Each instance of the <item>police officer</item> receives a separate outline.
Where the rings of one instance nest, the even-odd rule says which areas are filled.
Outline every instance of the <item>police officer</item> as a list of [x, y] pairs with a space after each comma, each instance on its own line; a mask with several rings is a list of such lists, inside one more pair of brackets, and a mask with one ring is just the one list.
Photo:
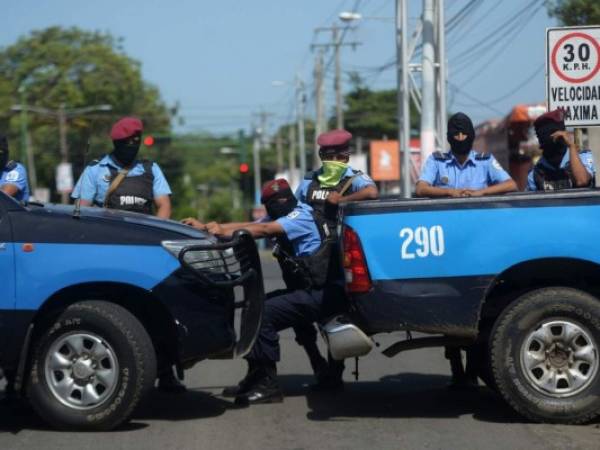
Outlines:
[[[262, 200], [272, 221], [259, 223], [242, 224], [255, 238], [272, 237], [286, 237], [294, 254], [283, 255], [287, 264], [295, 266], [300, 278], [304, 279], [303, 283], [306, 287], [270, 299], [266, 302], [261, 325], [256, 343], [247, 357], [249, 367], [248, 374], [239, 384], [236, 390], [236, 403], [264, 403], [281, 401], [283, 396], [276, 378], [276, 364], [280, 357], [279, 340], [278, 331], [295, 326], [308, 326], [344, 310], [345, 304], [342, 286], [330, 281], [334, 278], [336, 267], [332, 251], [334, 241], [325, 223], [319, 219], [310, 206], [298, 201], [285, 180], [279, 179], [265, 184], [262, 191]], [[194, 219], [185, 219], [183, 222], [220, 236], [231, 236], [239, 224], [202, 224]]]
[[[156, 207], [156, 217], [169, 219], [171, 214], [170, 188], [158, 164], [145, 160], [138, 160], [137, 156], [140, 147], [143, 128], [141, 120], [131, 117], [125, 117], [116, 122], [111, 129], [110, 136], [113, 142], [113, 152], [87, 165], [75, 187], [71, 197], [79, 200], [81, 206], [97, 206], [147, 214], [151, 214]], [[184, 392], [185, 388], [174, 375], [170, 366], [164, 361], [160, 363], [159, 389], [169, 392]]]
[[435, 152], [426, 160], [416, 186], [416, 195], [420, 197], [467, 197], [500, 194], [517, 190], [517, 185], [491, 154], [477, 152], [471, 148], [476, 134], [471, 120], [466, 114], [458, 112], [449, 118], [447, 130], [447, 137], [451, 150], [445, 153]]
[[161, 170], [157, 164], [146, 160], [136, 160], [140, 146], [143, 127], [142, 123], [138, 118], [126, 117], [116, 122], [113, 126], [110, 135], [113, 142], [113, 151], [99, 160], [95, 160], [86, 167], [75, 187], [72, 197], [80, 200], [80, 206], [88, 206], [93, 205], [122, 210], [151, 214], [156, 207], [156, 217], [167, 219], [171, 216], [170, 188]]
[[[517, 190], [517, 185], [491, 154], [479, 153], [471, 148], [476, 134], [471, 120], [465, 113], [457, 113], [449, 118], [447, 129], [447, 139], [450, 146], [450, 151], [445, 153], [435, 152], [428, 158], [422, 169], [421, 174], [416, 186], [416, 195], [420, 197], [472, 197], [505, 193]], [[480, 349], [474, 345], [467, 349], [467, 362], [466, 373], [463, 367], [460, 347], [446, 347], [445, 356], [450, 362], [452, 374], [451, 388], [469, 387], [477, 384], [477, 377]]]
[[296, 196], [300, 201], [308, 204], [320, 215], [328, 221], [334, 232], [336, 227], [338, 205], [345, 202], [366, 200], [378, 198], [378, 189], [371, 178], [359, 171], [354, 169], [349, 165], [350, 151], [349, 145], [353, 135], [344, 129], [337, 129], [318, 135], [317, 142], [319, 149], [319, 155], [322, 161], [322, 167], [315, 171], [307, 174], [296, 191]]
[[579, 151], [570, 134], [565, 131], [565, 125], [562, 110], [558, 109], [542, 115], [535, 120], [534, 126], [543, 154], [528, 175], [528, 183], [527, 190], [532, 191], [554, 191], [563, 189], [583, 187], [590, 187], [594, 185], [595, 169], [591, 150], [585, 150]]
[[[346, 202], [368, 200], [378, 198], [378, 189], [371, 178], [359, 171], [354, 169], [349, 165], [351, 133], [341, 128], [320, 134], [317, 139], [322, 166], [317, 170], [306, 175], [296, 192], [296, 197], [302, 202], [309, 204], [321, 220], [325, 221], [330, 231], [334, 236], [337, 231], [338, 211], [339, 205]], [[330, 357], [328, 363], [321, 355], [316, 344], [317, 333], [313, 325], [309, 327], [303, 326], [295, 328], [297, 342], [304, 347], [317, 378], [317, 384], [313, 386], [313, 390], [334, 390], [343, 387], [342, 376], [344, 368], [343, 362], [334, 361]]]
[[23, 165], [15, 161], [9, 160], [9, 150], [7, 138], [0, 135], [0, 190], [8, 195], [13, 197], [18, 201], [25, 203], [28, 202], [30, 194], [26, 170]]

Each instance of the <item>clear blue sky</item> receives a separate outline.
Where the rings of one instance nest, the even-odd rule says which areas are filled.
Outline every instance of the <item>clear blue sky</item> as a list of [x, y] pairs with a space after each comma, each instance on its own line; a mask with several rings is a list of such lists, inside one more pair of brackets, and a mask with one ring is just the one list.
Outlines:
[[[84, 29], [106, 31], [123, 38], [126, 52], [142, 63], [143, 76], [158, 87], [169, 105], [179, 100], [185, 125], [175, 127], [181, 131], [209, 131], [221, 133], [249, 127], [254, 113], [263, 109], [273, 114], [270, 119], [271, 129], [293, 117], [293, 89], [291, 84], [296, 73], [300, 73], [311, 87], [314, 56], [310, 51], [314, 28], [331, 25], [341, 11], [351, 10], [358, 3], [357, 10], [366, 17], [393, 17], [395, 0], [217, 0], [174, 0], [169, 2], [153, 0], [111, 0], [93, 1], [71, 0], [5, 0], [5, 5], [0, 23], [0, 46], [7, 46], [30, 31], [54, 25], [77, 26]], [[556, 24], [547, 15], [542, 0], [481, 0], [448, 34], [449, 76], [449, 106], [452, 111], [463, 110], [477, 122], [506, 114], [516, 103], [544, 101], [544, 50], [545, 28]], [[359, 70], [372, 88], [386, 88], [395, 86], [394, 69], [378, 72], [376, 68], [392, 61], [395, 55], [393, 21], [362, 20], [357, 29], [346, 34], [346, 40], [363, 42], [357, 50], [343, 49], [342, 62], [345, 70]], [[446, 17], [448, 21], [470, 2], [466, 0], [446, 0]], [[327, 108], [333, 109], [333, 65], [330, 65], [327, 80]], [[413, 19], [421, 14], [422, 1], [410, 0], [408, 13]], [[308, 101], [307, 115], [314, 116], [314, 102]], [[287, 81], [288, 85], [273, 87], [273, 80]], [[522, 14], [516, 14], [530, 3], [531, 8]], [[323, 42], [329, 36], [322, 34], [319, 41]]]

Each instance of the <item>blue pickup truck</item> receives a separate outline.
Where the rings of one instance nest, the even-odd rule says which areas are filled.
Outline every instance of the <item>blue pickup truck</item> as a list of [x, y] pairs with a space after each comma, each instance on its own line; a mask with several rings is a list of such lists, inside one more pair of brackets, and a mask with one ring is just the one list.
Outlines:
[[521, 193], [502, 196], [462, 199], [390, 199], [349, 204], [343, 208], [343, 255], [347, 286], [351, 299], [351, 320], [368, 336], [400, 330], [423, 332], [425, 336], [398, 342], [383, 352], [390, 357], [409, 349], [441, 345], [476, 346], [482, 355], [479, 375], [518, 412], [532, 420], [574, 424], [590, 421], [600, 413], [600, 192], [594, 190], [573, 190], [554, 193]]
[[[0, 271], [2, 275], [0, 294], [0, 368], [14, 376], [17, 391], [25, 395], [42, 418], [59, 428], [94, 430], [112, 429], [128, 419], [141, 398], [154, 384], [158, 367], [176, 365], [179, 373], [205, 358], [226, 358], [244, 355], [252, 346], [260, 324], [264, 294], [260, 262], [254, 241], [248, 233], [240, 231], [229, 242], [218, 242], [212, 237], [184, 225], [139, 214], [92, 208], [75, 208], [71, 206], [35, 205], [25, 207], [0, 192]], [[237, 285], [243, 287], [243, 300], [235, 300], [234, 289]]]

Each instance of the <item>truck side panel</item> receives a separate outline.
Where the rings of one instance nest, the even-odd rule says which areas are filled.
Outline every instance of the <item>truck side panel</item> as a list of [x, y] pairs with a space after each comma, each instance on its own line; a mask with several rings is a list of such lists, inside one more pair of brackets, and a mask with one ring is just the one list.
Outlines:
[[592, 243], [600, 241], [600, 228], [589, 224], [600, 224], [600, 205], [591, 202], [585, 205], [566, 202], [561, 206], [535, 206], [530, 202], [498, 202], [486, 202], [479, 208], [457, 205], [458, 209], [443, 208], [417, 211], [405, 208], [379, 213], [374, 209], [365, 214], [357, 214], [353, 211], [345, 217], [345, 224], [353, 228], [359, 235], [374, 288], [371, 292], [355, 296], [356, 304], [372, 331], [388, 331], [400, 329], [411, 329], [460, 335], [476, 335], [478, 317], [485, 292], [497, 274], [521, 262], [544, 258], [575, 258], [600, 264], [600, 255]]

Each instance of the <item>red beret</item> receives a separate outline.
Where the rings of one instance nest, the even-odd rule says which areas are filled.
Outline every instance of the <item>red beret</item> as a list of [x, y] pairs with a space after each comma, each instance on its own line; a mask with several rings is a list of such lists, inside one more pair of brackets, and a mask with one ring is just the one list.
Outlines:
[[114, 124], [111, 130], [110, 136], [112, 140], [119, 140], [128, 138], [134, 135], [143, 131], [143, 126], [142, 121], [138, 119], [133, 117], [124, 117], [118, 121]]
[[535, 120], [534, 125], [535, 128], [539, 128], [542, 125], [548, 123], [555, 123], [560, 125], [564, 128], [564, 114], [562, 109], [555, 109], [555, 110], [547, 112], [541, 115]]
[[317, 143], [321, 148], [321, 149], [334, 148], [344, 149], [348, 147], [351, 139], [352, 139], [352, 134], [345, 130], [341, 129], [338, 129], [323, 133], [318, 136]]
[[277, 194], [287, 191], [291, 194], [291, 189], [286, 179], [280, 178], [266, 182], [263, 186], [261, 194], [261, 203], [266, 203], [269, 199]]

